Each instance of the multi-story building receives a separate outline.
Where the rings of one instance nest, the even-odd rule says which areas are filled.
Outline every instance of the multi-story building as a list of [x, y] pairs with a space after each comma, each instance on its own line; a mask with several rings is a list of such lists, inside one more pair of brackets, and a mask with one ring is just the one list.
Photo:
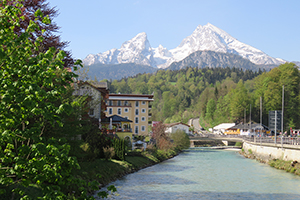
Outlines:
[[109, 95], [109, 91], [106, 82], [101, 82], [96, 85], [94, 85], [88, 82], [79, 82], [74, 85], [74, 90], [73, 95], [78, 96], [88, 96], [89, 106], [88, 104], [89, 108], [88, 115], [93, 118], [98, 119], [103, 119], [106, 117], [105, 114], [106, 106], [105, 101], [108, 97]]
[[[151, 104], [150, 104], [153, 100], [153, 95], [146, 95], [126, 94], [109, 94], [109, 97], [106, 102], [107, 109], [106, 112], [106, 116], [117, 115], [127, 119], [131, 120], [130, 128], [134, 134], [142, 134], [140, 135], [148, 134], [148, 126], [152, 124], [151, 115]], [[124, 129], [126, 127], [118, 127]]]

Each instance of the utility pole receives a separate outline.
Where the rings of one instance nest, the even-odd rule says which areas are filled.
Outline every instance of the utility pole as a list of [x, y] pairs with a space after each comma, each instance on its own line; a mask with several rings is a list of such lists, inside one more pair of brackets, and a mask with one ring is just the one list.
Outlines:
[[282, 116], [281, 123], [281, 129], [282, 135], [283, 137], [284, 126], [283, 128], [283, 123], [284, 109], [284, 84], [282, 87], [282, 113], [281, 118]]
[[[251, 122], [251, 103], [250, 105], [250, 131], [252, 131], [252, 130], [251, 127], [252, 129]], [[251, 133], [250, 132], [250, 134], [251, 134]]]
[[260, 95], [260, 126], [261, 128], [260, 135], [262, 135], [262, 98]]
[[246, 109], [245, 107], [244, 114], [244, 127], [246, 124]]
[[278, 142], [276, 141], [277, 139], [276, 140], [277, 136], [277, 110], [275, 110], [275, 144]]

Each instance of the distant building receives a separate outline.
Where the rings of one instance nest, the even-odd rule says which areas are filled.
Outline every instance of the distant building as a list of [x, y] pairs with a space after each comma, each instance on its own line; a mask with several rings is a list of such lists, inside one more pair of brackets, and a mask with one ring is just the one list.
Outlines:
[[218, 125], [214, 127], [213, 126], [212, 133], [217, 134], [224, 134], [225, 130], [234, 126], [235, 126], [235, 123], [222, 123]]
[[164, 124], [166, 128], [165, 132], [170, 134], [174, 133], [178, 130], [182, 130], [183, 131], [187, 134], [192, 134], [192, 131], [189, 130], [190, 126], [186, 124], [179, 122], [177, 123]]
[[[142, 134], [140, 135], [148, 134], [148, 126], [152, 124], [151, 116], [151, 103], [154, 99], [153, 100], [153, 95], [147, 95], [127, 94], [109, 94], [109, 97], [106, 102], [107, 109], [106, 112], [106, 116], [117, 115], [127, 119], [131, 120], [130, 127], [126, 127], [132, 129], [133, 134]], [[125, 129], [125, 127], [119, 127], [117, 128]]]
[[269, 128], [263, 124], [261, 125], [258, 123], [252, 122], [250, 122], [246, 124], [241, 123], [227, 129], [226, 129], [224, 134], [227, 135], [244, 135], [248, 136], [260, 134], [270, 134]]

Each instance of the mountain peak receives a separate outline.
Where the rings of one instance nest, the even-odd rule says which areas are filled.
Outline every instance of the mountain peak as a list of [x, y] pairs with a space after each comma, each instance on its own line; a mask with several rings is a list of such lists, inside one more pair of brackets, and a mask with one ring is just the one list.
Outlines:
[[[249, 45], [240, 42], [236, 39], [223, 30], [209, 23], [203, 26], [199, 25], [191, 35], [182, 40], [179, 46], [169, 51], [173, 54], [172, 61], [166, 61], [167, 65], [168, 65], [175, 61], [179, 61], [183, 59], [192, 53], [198, 51], [203, 51], [207, 50], [224, 53], [231, 53], [239, 55], [247, 59], [256, 64], [281, 64], [282, 62], [277, 59], [273, 58], [269, 56], [263, 52]], [[162, 67], [167, 67], [166, 65]]]
[[99, 63], [108, 64], [133, 63], [154, 66], [152, 67], [166, 68], [174, 62], [182, 60], [191, 54], [197, 51], [211, 51], [225, 53], [230, 53], [242, 56], [242, 57], [247, 59], [256, 64], [269, 64], [278, 65], [284, 62], [279, 59], [273, 58], [261, 51], [249, 45], [242, 43], [223, 30], [209, 23], [205, 25], [198, 25], [191, 35], [183, 39], [179, 46], [171, 50], [169, 50], [160, 45], [156, 48], [152, 48], [147, 38], [147, 34], [144, 32], [139, 33], [131, 39], [123, 43], [120, 49], [115, 49], [109, 50], [103, 53], [99, 53], [95, 55], [91, 54], [86, 57], [83, 62], [88, 65]]

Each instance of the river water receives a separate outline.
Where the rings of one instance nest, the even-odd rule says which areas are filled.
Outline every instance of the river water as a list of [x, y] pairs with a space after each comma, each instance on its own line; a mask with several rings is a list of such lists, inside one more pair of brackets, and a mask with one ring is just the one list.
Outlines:
[[117, 192], [109, 197], [111, 199], [141, 199], [145, 200], [150, 199], [228, 199], [300, 199], [300, 177], [293, 175], [282, 170], [278, 170], [269, 166], [250, 159], [243, 158], [237, 151], [219, 150], [215, 150], [207, 148], [190, 148], [179, 155], [171, 159], [128, 175], [112, 183], [117, 187]]

